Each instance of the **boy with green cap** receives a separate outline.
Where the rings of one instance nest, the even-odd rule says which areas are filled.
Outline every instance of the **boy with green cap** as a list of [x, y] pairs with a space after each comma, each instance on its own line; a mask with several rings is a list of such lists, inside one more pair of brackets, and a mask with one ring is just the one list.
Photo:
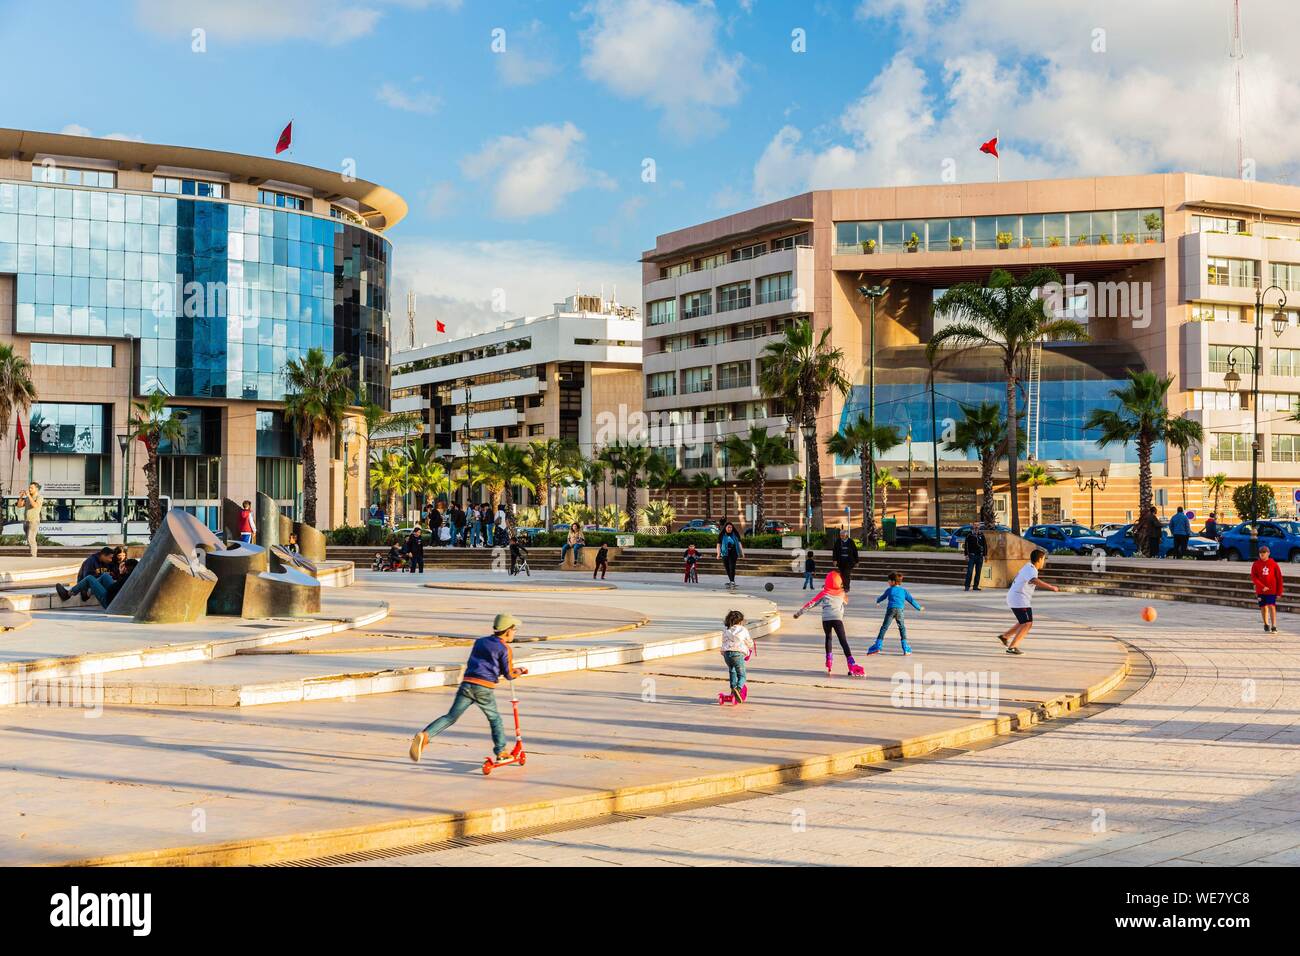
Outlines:
[[509, 758], [509, 749], [496, 702], [494, 688], [502, 676], [512, 679], [527, 673], [527, 668], [514, 668], [509, 646], [520, 623], [512, 614], [500, 613], [494, 619], [492, 635], [475, 641], [465, 667], [462, 681], [446, 714], [436, 719], [413, 737], [409, 752], [412, 761], [418, 762], [429, 738], [439, 734], [455, 723], [470, 706], [477, 705], [487, 717], [493, 739], [495, 759], [502, 760]]

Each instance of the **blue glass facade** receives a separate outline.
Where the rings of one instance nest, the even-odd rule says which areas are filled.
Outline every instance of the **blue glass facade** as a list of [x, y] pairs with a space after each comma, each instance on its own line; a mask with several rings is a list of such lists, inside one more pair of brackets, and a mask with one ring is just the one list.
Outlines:
[[[1083, 428], [1083, 420], [1091, 409], [1117, 407], [1110, 390], [1127, 385], [1126, 368], [1143, 368], [1140, 358], [1129, 347], [1115, 343], [1096, 345], [1060, 345], [1045, 348], [1041, 381], [1039, 459], [1137, 461], [1136, 445], [1096, 446], [1095, 434]], [[913, 442], [933, 442], [934, 426], [931, 414], [927, 364], [923, 346], [883, 349], [877, 355], [875, 418], [878, 424], [895, 426], [903, 436], [911, 427]], [[965, 353], [936, 374], [935, 416], [941, 433], [946, 419], [957, 422], [963, 417], [960, 405], [993, 402], [1006, 411], [1006, 378], [998, 356], [982, 351]], [[842, 411], [840, 427], [868, 413], [869, 391], [865, 384], [853, 386]], [[1159, 445], [1153, 451], [1153, 461], [1166, 461], [1166, 447]], [[1020, 404], [1023, 413], [1026, 399], [1021, 385]]]
[[0, 183], [0, 272], [16, 275], [16, 331], [22, 333], [139, 338], [135, 358], [137, 392], [146, 393], [159, 387], [177, 397], [282, 400], [284, 365], [314, 347], [344, 357], [368, 399], [387, 406], [385, 355], [392, 246], [382, 237], [345, 221], [277, 208], [179, 196], [140, 194], [59, 185]]

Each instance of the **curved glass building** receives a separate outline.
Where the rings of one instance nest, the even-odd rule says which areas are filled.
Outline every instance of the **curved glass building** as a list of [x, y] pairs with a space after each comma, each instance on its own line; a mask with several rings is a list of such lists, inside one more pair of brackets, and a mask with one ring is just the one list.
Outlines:
[[[121, 494], [123, 467], [113, 435], [124, 432], [130, 399], [161, 390], [186, 414], [185, 440], [164, 450], [163, 493], [214, 526], [221, 497], [243, 499], [263, 490], [291, 509], [302, 491], [296, 441], [283, 422], [284, 367], [314, 347], [345, 360], [358, 401], [388, 402], [387, 352], [392, 246], [384, 233], [405, 215], [405, 202], [382, 187], [336, 172], [270, 159], [204, 150], [0, 129], [0, 338], [31, 359], [40, 402], [31, 410], [29, 476], [46, 484], [47, 496]], [[361, 480], [344, 489], [356, 453], [338, 445], [319, 459], [322, 524], [359, 519]], [[143, 476], [135, 463], [132, 489], [143, 491]], [[25, 474], [4, 482], [7, 495]]]

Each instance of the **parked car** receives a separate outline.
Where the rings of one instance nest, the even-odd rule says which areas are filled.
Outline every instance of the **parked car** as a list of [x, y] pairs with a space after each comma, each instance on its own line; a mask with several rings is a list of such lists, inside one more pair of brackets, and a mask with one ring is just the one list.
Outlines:
[[789, 524], [783, 521], [770, 519], [764, 521], [761, 533], [766, 534], [787, 534], [791, 533], [791, 528]]
[[1112, 534], [1126, 527], [1126, 523], [1104, 523], [1096, 527], [1095, 533], [1102, 538], [1107, 538]]
[[616, 534], [625, 533], [614, 528], [591, 524], [583, 526], [584, 533], [597, 533]]
[[[1132, 557], [1138, 553], [1137, 543], [1133, 535], [1133, 525], [1129, 523], [1105, 539], [1107, 553], [1112, 556]], [[1217, 559], [1219, 555], [1219, 544], [1211, 539], [1193, 535], [1189, 540], [1188, 552], [1197, 559]], [[1165, 558], [1173, 548], [1173, 538], [1167, 526], [1163, 526], [1160, 550], [1160, 556]]]
[[[1258, 544], [1268, 545], [1274, 561], [1300, 563], [1300, 521], [1266, 520], [1258, 522]], [[1219, 543], [1221, 556], [1228, 561], [1252, 560], [1249, 522], [1235, 526], [1223, 532]]]
[[1026, 540], [1050, 553], [1057, 550], [1068, 549], [1076, 554], [1087, 555], [1098, 555], [1105, 554], [1107, 550], [1106, 540], [1088, 527], [1077, 524], [1040, 524], [1029, 527], [1023, 535]]
[[715, 535], [720, 534], [720, 528], [718, 524], [709, 519], [691, 519], [678, 530], [682, 532], [689, 532], [713, 534]]
[[940, 537], [936, 537], [934, 525], [904, 525], [896, 527], [895, 534], [895, 545], [903, 547], [918, 545], [939, 546], [941, 540], [946, 543], [950, 538], [952, 529], [940, 528]]
[[[953, 530], [948, 537], [948, 547], [960, 549], [964, 543], [964, 539], [971, 530], [972, 524], [967, 523]], [[1004, 524], [997, 524], [990, 528], [984, 528], [985, 531], [1011, 532], [1011, 528]]]

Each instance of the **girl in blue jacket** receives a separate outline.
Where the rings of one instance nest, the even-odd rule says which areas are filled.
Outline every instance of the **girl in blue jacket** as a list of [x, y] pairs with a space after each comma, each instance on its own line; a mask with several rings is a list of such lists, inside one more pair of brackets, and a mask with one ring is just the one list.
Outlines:
[[902, 651], [905, 656], [911, 654], [912, 650], [908, 642], [904, 618], [905, 607], [909, 604], [919, 612], [925, 610], [902, 585], [903, 573], [895, 571], [889, 575], [889, 587], [876, 599], [876, 603], [887, 602], [885, 615], [874, 643], [867, 651], [868, 655], [875, 654], [881, 651], [884, 638], [891, 621], [895, 621], [900, 635]]

